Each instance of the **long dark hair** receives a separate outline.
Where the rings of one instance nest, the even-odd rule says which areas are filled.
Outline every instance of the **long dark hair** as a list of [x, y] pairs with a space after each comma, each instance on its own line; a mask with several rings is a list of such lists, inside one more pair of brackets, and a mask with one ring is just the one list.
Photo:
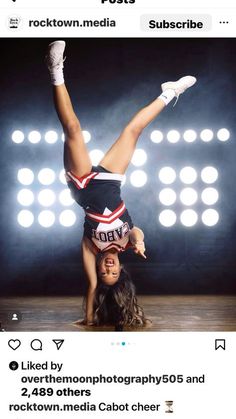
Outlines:
[[117, 328], [125, 326], [143, 326], [147, 323], [144, 314], [143, 309], [138, 305], [137, 300], [135, 287], [127, 271], [122, 267], [118, 281], [114, 285], [110, 286], [100, 283], [97, 288], [94, 303], [94, 323], [99, 326], [104, 325], [113, 325]]

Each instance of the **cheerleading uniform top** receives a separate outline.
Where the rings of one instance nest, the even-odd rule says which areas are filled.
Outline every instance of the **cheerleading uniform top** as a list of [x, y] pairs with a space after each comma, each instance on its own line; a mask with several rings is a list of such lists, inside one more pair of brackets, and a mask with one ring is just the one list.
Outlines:
[[129, 239], [129, 235], [133, 225], [131, 218], [120, 195], [121, 182], [124, 176], [119, 174], [112, 173], [100, 166], [93, 166], [90, 173], [80, 178], [75, 175], [70, 171], [66, 172], [66, 178], [73, 197], [78, 204], [85, 210], [84, 235], [91, 240], [97, 251], [102, 252], [114, 248], [119, 252], [125, 251], [127, 247], [131, 246]]

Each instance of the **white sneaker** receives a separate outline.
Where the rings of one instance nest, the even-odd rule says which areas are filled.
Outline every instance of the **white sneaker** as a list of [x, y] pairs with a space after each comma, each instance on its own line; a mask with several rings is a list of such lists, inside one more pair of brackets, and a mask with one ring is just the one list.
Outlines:
[[170, 81], [171, 82], [166, 82], [161, 85], [162, 91], [163, 92], [168, 89], [170, 89], [174, 90], [175, 94], [176, 97], [178, 98], [180, 94], [181, 94], [186, 90], [191, 87], [195, 84], [197, 80], [195, 77], [191, 76], [185, 76], [174, 82]]
[[63, 57], [64, 52], [66, 44], [64, 41], [56, 41], [50, 44], [49, 43], [47, 54], [45, 58], [46, 63], [49, 70], [49, 71], [53, 70], [57, 69], [55, 70], [63, 69], [63, 64], [65, 60]]

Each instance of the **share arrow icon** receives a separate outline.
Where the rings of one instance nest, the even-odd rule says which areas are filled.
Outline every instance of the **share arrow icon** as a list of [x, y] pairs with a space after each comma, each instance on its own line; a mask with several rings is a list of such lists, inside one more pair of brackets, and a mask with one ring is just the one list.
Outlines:
[[54, 342], [57, 348], [57, 350], [59, 350], [63, 344], [64, 343], [64, 339], [53, 339], [52, 341]]

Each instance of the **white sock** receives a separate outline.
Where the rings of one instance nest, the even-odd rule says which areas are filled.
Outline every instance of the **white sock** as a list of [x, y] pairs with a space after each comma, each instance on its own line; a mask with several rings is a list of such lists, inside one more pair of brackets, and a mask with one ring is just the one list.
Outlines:
[[53, 68], [55, 69], [48, 70], [50, 71], [51, 83], [56, 86], [64, 84], [64, 79], [63, 68], [58, 68], [60, 69]]
[[164, 105], [168, 105], [170, 102], [175, 96], [175, 91], [172, 89], [168, 89], [166, 90], [159, 96], [157, 97], [160, 99], [166, 104]]

